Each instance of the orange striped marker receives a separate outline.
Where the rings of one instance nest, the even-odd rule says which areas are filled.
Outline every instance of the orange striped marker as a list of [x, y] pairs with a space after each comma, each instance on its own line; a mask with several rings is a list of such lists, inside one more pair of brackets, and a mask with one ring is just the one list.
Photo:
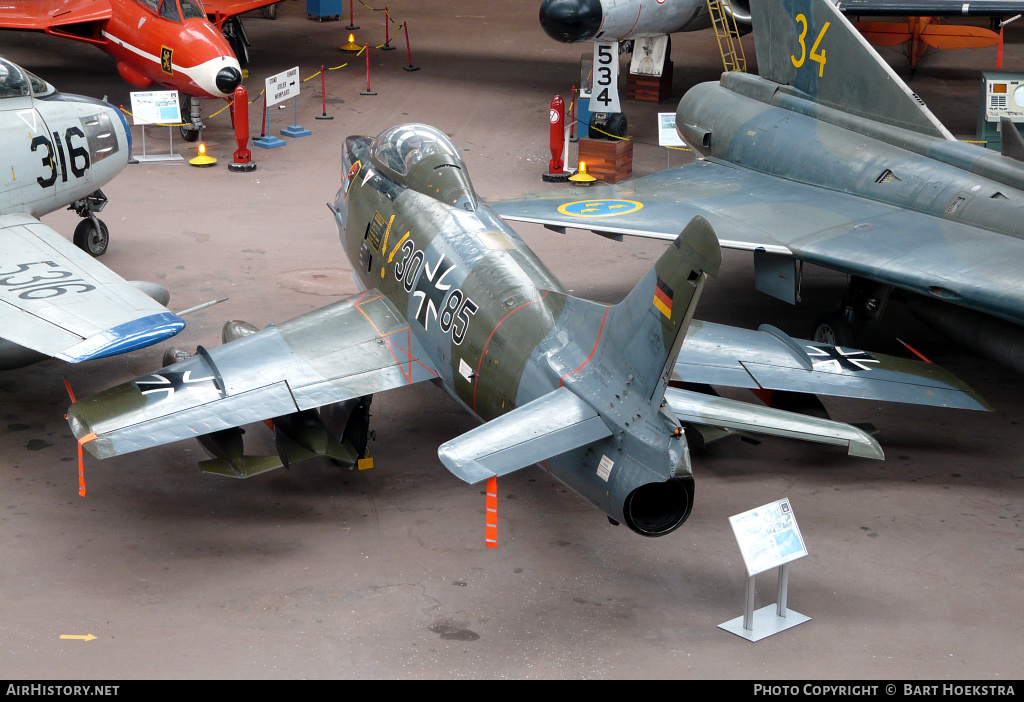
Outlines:
[[[78, 441], [78, 458], [79, 480], [79, 494], [82, 498], [86, 496], [86, 490], [84, 478], [84, 471], [83, 444], [97, 438], [95, 433], [91, 433]], [[62, 375], [66, 390], [68, 393], [72, 404], [76, 404], [76, 397], [67, 379]], [[65, 415], [65, 420], [67, 419], [67, 415]]]
[[79, 494], [82, 498], [86, 496], [86, 488], [84, 478], [83, 444], [96, 439], [97, 435], [94, 433], [89, 433], [78, 440], [78, 456], [79, 478]]
[[486, 491], [486, 519], [485, 542], [486, 547], [491, 548], [497, 548], [497, 498], [496, 475], [488, 479]]

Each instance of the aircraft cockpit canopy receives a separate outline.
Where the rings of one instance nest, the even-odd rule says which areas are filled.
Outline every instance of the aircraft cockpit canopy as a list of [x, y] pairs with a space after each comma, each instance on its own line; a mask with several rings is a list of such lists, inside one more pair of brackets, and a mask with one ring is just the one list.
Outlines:
[[423, 124], [407, 124], [390, 128], [379, 135], [370, 146], [370, 159], [376, 168], [397, 182], [413, 190], [430, 196], [447, 204], [471, 211], [477, 210], [477, 198], [469, 178], [462, 155], [457, 147], [445, 134], [434, 128]]
[[31, 73], [0, 57], [0, 99], [11, 97], [22, 97], [32, 95], [39, 97], [54, 92], [54, 88], [44, 81]]
[[206, 15], [200, 0], [139, 0], [140, 3], [164, 19], [175, 22], [196, 18], [205, 18]]

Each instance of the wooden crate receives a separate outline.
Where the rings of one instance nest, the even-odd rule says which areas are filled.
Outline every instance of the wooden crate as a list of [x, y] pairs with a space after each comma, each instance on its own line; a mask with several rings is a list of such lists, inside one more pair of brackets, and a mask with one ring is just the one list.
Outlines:
[[631, 139], [599, 139], [581, 138], [578, 142], [578, 160], [586, 163], [587, 172], [599, 180], [609, 183], [616, 183], [629, 177], [632, 172], [633, 144]]
[[625, 95], [626, 99], [631, 100], [655, 103], [661, 103], [671, 98], [672, 84], [672, 64], [670, 60], [666, 62], [661, 76], [636, 75], [628, 72], [627, 77]]

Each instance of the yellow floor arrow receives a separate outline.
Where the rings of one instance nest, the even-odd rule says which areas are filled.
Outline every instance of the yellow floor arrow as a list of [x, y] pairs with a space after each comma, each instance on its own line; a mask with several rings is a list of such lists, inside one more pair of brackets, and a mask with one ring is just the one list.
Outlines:
[[90, 634], [86, 635], [61, 635], [59, 639], [72, 639], [77, 640], [90, 641], [98, 638]]

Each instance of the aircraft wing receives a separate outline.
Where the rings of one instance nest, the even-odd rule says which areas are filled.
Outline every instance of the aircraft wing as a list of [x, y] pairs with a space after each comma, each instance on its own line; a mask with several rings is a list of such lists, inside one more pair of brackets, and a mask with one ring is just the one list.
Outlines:
[[[14, 0], [0, 0], [0, 28], [47, 31], [72, 38], [88, 41], [89, 37], [81, 32], [81, 27], [90, 23], [104, 21], [110, 19], [113, 13], [109, 0], [38, 0], [34, 1]], [[65, 32], [60, 29], [71, 25], [78, 25], [77, 37], [75, 32]]]
[[377, 291], [371, 290], [207, 351], [201, 347], [194, 357], [81, 400], [71, 406], [68, 416], [75, 434], [95, 457], [104, 458], [310, 409], [438, 377], [434, 368], [399, 311]]
[[1015, 14], [1024, 12], [1024, 2], [1011, 0], [839, 0], [835, 3], [840, 11], [847, 15], [858, 16], [982, 16], [1008, 17]]
[[77, 362], [121, 353], [151, 345], [175, 334], [185, 326], [184, 321], [35, 218], [27, 215], [0, 215], [0, 337], [38, 352], [70, 362]]
[[233, 16], [256, 9], [281, 2], [281, 0], [203, 0], [203, 6], [209, 16], [213, 17], [217, 14], [224, 16]]
[[691, 217], [702, 214], [717, 231], [722, 248], [761, 251], [795, 258], [991, 314], [1024, 325], [1024, 287], [1019, 285], [1020, 262], [1024, 260], [1024, 241], [960, 223], [907, 210], [841, 192], [803, 184], [708, 159], [615, 185], [593, 186], [583, 192], [562, 190], [512, 198], [489, 198], [488, 203], [506, 220], [538, 223], [557, 230], [567, 228], [586, 229], [615, 239], [625, 235], [671, 240]]
[[673, 369], [673, 380], [689, 383], [867, 399], [976, 410], [992, 410], [991, 406], [975, 391], [952, 374], [933, 364], [791, 338], [776, 327], [764, 324], [756, 331], [694, 320], [691, 325]]

